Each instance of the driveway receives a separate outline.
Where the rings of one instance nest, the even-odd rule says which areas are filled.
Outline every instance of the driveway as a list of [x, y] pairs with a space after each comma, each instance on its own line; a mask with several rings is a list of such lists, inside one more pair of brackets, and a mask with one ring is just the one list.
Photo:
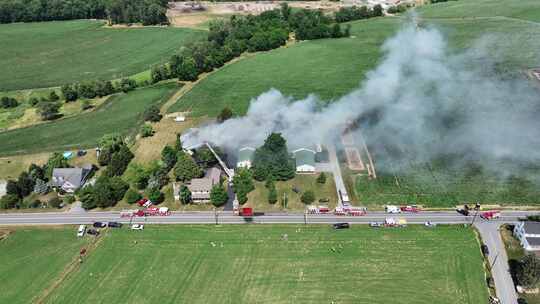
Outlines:
[[[337, 156], [334, 144], [328, 144], [327, 148], [329, 153], [329, 159], [331, 166], [333, 174], [336, 190], [339, 192], [340, 189], [343, 193], [348, 193], [345, 186], [342, 176], [341, 170]], [[342, 202], [340, 197], [339, 200], [339, 204], [343, 203]], [[338, 194], [338, 198], [339, 197], [339, 193]]]
[[499, 231], [501, 223], [495, 222], [479, 221], [475, 223], [475, 225], [480, 233], [484, 244], [488, 246], [490, 253], [488, 257], [488, 261], [492, 267], [492, 275], [494, 280], [497, 296], [501, 301], [502, 304], [516, 304], [518, 298], [510, 272], [506, 250]]

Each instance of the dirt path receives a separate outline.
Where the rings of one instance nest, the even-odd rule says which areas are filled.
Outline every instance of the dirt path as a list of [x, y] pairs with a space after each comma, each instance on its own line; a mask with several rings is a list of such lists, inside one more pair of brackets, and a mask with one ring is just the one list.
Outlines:
[[[72, 274], [81, 268], [81, 264], [79, 261], [79, 255], [76, 255], [68, 265], [64, 269], [56, 280], [52, 282], [50, 286], [43, 290], [40, 296], [36, 299], [31, 302], [35, 303], [45, 303], [46, 299]], [[94, 250], [98, 247], [102, 239], [106, 237], [107, 233], [106, 229], [102, 231], [102, 235], [99, 237], [94, 239], [86, 248], [86, 254], [84, 259]]]

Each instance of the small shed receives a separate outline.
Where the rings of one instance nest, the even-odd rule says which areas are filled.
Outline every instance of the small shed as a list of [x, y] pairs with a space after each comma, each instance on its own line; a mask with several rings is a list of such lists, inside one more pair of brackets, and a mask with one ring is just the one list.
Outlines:
[[305, 148], [301, 148], [294, 151], [293, 152], [296, 164], [296, 173], [315, 173], [315, 158], [316, 152], [313, 150]]
[[247, 169], [251, 168], [255, 151], [255, 148], [249, 147], [247, 146], [240, 149], [239, 148], [238, 155], [237, 168], [247, 168]]

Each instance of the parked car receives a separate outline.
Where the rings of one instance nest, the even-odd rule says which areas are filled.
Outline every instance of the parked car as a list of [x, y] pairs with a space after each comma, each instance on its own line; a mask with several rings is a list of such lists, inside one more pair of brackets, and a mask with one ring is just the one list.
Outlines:
[[94, 229], [88, 229], [87, 232], [87, 234], [97, 236], [101, 233], [98, 230]]
[[456, 209], [457, 212], [465, 216], [468, 216], [469, 214], [469, 210], [464, 208], [465, 209], [461, 209], [460, 208]]
[[86, 226], [84, 225], [80, 225], [77, 232], [77, 237], [80, 237], [84, 236], [84, 235], [86, 231]]
[[330, 201], [329, 198], [322, 198], [318, 200], [320, 201], [318, 202], [323, 203], [328, 203]]
[[383, 227], [383, 224], [378, 222], [371, 222], [370, 221], [369, 226], [375, 228]]
[[333, 223], [333, 228], [336, 229], [348, 229], [350, 227], [349, 223], [335, 223], [334, 225]]
[[298, 189], [298, 188], [293, 186], [292, 189], [292, 191], [296, 193], [300, 193], [300, 189]]
[[131, 227], [132, 230], [142, 230], [144, 229], [144, 225], [142, 224], [133, 224]]
[[93, 225], [93, 227], [98, 228], [103, 228], [107, 226], [106, 223], [100, 222], [94, 222]]
[[483, 244], [482, 243], [481, 248], [483, 255], [488, 256], [489, 254], [489, 249], [487, 245]]
[[122, 227], [122, 223], [116, 222], [108, 222], [108, 227], [116, 228], [120, 228]]

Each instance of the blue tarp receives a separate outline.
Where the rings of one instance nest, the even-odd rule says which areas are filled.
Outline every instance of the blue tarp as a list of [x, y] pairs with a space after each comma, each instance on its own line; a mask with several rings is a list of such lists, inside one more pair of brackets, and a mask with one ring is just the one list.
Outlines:
[[63, 157], [66, 159], [71, 159], [73, 156], [73, 152], [67, 151], [63, 153]]

